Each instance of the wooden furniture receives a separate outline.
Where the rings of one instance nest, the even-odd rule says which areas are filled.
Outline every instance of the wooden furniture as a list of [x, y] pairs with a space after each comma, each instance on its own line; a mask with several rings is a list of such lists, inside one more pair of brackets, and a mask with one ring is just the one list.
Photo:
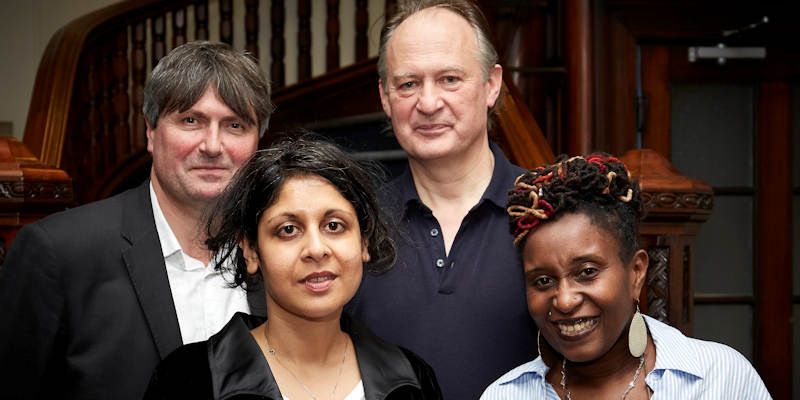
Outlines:
[[5, 250], [21, 227], [42, 217], [55, 212], [63, 210], [72, 205], [73, 201], [71, 179], [64, 171], [41, 163], [22, 143], [12, 137], [0, 137], [0, 243], [0, 266], [5, 258]]
[[692, 258], [693, 240], [700, 226], [710, 216], [713, 205], [713, 192], [707, 184], [682, 175], [662, 156], [652, 150], [631, 150], [621, 157], [635, 178], [639, 181], [642, 192], [641, 198], [644, 215], [640, 228], [641, 245], [647, 250], [650, 260], [646, 282], [641, 301], [647, 314], [680, 329], [687, 334], [691, 334], [693, 321], [692, 278], [693, 267]]

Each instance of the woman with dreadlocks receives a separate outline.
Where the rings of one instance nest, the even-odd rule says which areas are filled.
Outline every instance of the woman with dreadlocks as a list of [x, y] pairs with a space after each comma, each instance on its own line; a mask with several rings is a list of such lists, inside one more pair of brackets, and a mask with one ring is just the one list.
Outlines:
[[511, 231], [523, 262], [529, 313], [539, 328], [539, 357], [510, 371], [489, 386], [482, 396], [484, 400], [509, 399], [769, 399], [770, 395], [750, 363], [739, 353], [724, 345], [686, 337], [677, 330], [639, 312], [639, 299], [648, 266], [648, 255], [638, 245], [639, 189], [623, 162], [606, 154], [596, 153], [588, 156], [563, 159], [552, 165], [539, 167], [519, 177], [509, 193], [507, 208]]

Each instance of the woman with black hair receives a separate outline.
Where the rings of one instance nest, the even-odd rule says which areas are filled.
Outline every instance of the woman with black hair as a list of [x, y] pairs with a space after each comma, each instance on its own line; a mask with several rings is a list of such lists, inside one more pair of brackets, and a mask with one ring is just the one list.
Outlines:
[[638, 301], [648, 267], [648, 255], [638, 245], [639, 189], [623, 162], [606, 154], [597, 153], [584, 157], [574, 157], [532, 170], [517, 179], [514, 188], [509, 191], [507, 207], [511, 232], [522, 257], [529, 313], [539, 328], [539, 357], [510, 371], [490, 385], [481, 400], [518, 399], [769, 399], [770, 395], [752, 366], [741, 354], [722, 344], [688, 338], [672, 327], [640, 313]]
[[440, 399], [441, 395], [432, 369], [413, 353], [383, 341], [343, 313], [343, 308], [359, 287], [364, 270], [379, 271], [389, 267], [395, 258], [395, 249], [375, 199], [376, 169], [355, 160], [336, 145], [318, 140], [301, 138], [285, 140], [257, 153], [241, 168], [208, 217], [208, 248], [221, 261], [233, 254], [234, 264], [217, 263], [217, 268], [234, 268], [234, 285], [265, 288], [268, 320], [241, 314], [236, 314], [222, 330], [207, 341], [182, 346], [159, 364], [152, 378], [146, 398], [228, 399], [232, 398], [301, 399]]

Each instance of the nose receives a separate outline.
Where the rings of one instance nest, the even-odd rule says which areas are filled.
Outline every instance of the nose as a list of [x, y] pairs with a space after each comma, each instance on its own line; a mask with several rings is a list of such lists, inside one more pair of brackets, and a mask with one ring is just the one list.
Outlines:
[[205, 132], [205, 136], [200, 144], [200, 151], [207, 156], [211, 158], [219, 156], [222, 152], [222, 143], [220, 129], [217, 124], [211, 124]]
[[419, 89], [416, 109], [421, 113], [430, 115], [438, 111], [443, 105], [443, 103], [439, 89], [435, 84], [425, 84]]
[[320, 262], [326, 258], [327, 258], [330, 253], [330, 249], [321, 231], [312, 229], [307, 232], [305, 236], [306, 239], [302, 257], [307, 261]]
[[553, 308], [562, 314], [568, 315], [576, 311], [582, 303], [583, 297], [579, 289], [565, 279], [559, 285], [558, 290], [553, 299]]

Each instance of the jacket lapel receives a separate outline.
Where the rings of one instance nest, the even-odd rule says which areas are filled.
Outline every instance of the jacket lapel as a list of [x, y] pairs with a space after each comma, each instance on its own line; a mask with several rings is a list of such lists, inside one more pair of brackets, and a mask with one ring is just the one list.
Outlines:
[[176, 312], [172, 297], [161, 247], [154, 220], [149, 192], [149, 181], [129, 192], [124, 201], [122, 228], [122, 235], [131, 246], [122, 250], [122, 256], [155, 344], [162, 359], [168, 354], [181, 345], [182, 341]]
[[422, 387], [409, 360], [399, 347], [388, 344], [351, 318], [348, 314], [343, 313], [341, 320], [343, 330], [349, 334], [354, 344], [365, 392], [365, 399], [385, 399], [393, 390], [406, 385], [419, 389]]

